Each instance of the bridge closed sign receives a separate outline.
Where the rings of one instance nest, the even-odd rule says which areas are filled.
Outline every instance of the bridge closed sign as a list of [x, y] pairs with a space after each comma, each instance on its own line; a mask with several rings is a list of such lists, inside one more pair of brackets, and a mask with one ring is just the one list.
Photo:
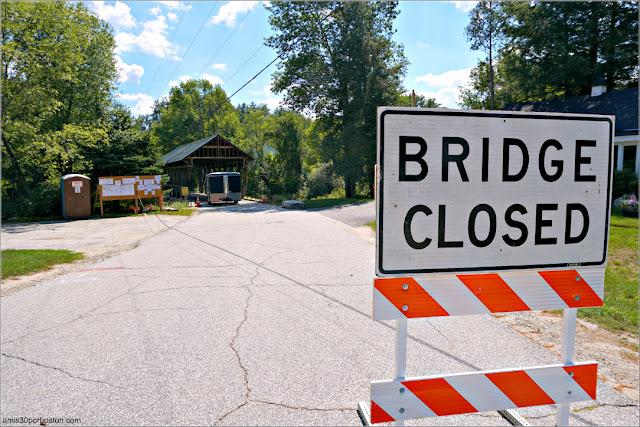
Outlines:
[[378, 111], [378, 161], [379, 169], [376, 273], [380, 276], [393, 275], [518, 270], [606, 265], [613, 145], [613, 116], [603, 116], [550, 113], [489, 112], [381, 107]]

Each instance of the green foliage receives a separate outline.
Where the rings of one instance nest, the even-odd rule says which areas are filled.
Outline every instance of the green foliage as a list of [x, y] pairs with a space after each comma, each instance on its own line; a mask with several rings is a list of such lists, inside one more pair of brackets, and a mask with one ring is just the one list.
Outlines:
[[494, 76], [493, 56], [499, 49], [503, 41], [504, 19], [497, 1], [480, 1], [472, 10], [470, 14], [470, 23], [465, 29], [466, 38], [471, 44], [472, 50], [483, 50], [487, 55], [486, 66], [489, 72], [489, 105], [490, 109], [495, 109], [495, 99]]
[[[495, 88], [496, 103], [527, 102], [590, 94], [591, 86], [597, 77], [605, 77], [608, 89], [613, 90], [638, 85], [637, 64], [638, 38], [638, 2], [507, 2], [496, 3], [497, 25], [501, 47], [493, 59], [496, 63]], [[484, 107], [486, 99], [490, 97], [490, 68], [487, 61], [481, 61], [472, 73], [470, 86], [462, 97], [462, 105], [468, 108]], [[482, 1], [476, 8], [482, 7]], [[472, 43], [477, 38], [471, 37]]]
[[[415, 98], [416, 108], [442, 108], [442, 105], [436, 102], [435, 98], [427, 98], [422, 95], [416, 95]], [[394, 104], [395, 106], [406, 107], [411, 107], [411, 94], [399, 94], [395, 103]]]
[[613, 176], [612, 191], [612, 197], [614, 200], [626, 194], [638, 193], [638, 178], [635, 173], [632, 169], [624, 169], [622, 170], [614, 170]]
[[283, 112], [279, 115], [271, 118], [270, 129], [266, 134], [271, 146], [276, 149], [275, 161], [278, 172], [282, 178], [282, 191], [286, 193], [294, 193], [298, 191], [300, 187], [302, 168], [302, 147], [305, 136], [305, 127], [307, 123], [301, 116], [291, 112]]
[[218, 85], [214, 86], [207, 80], [202, 79], [198, 80], [189, 80], [171, 89], [168, 99], [156, 101], [152, 117], [151, 126], [152, 141], [160, 147], [163, 154], [168, 152], [181, 145], [187, 144], [214, 135], [219, 134], [230, 140], [234, 140], [239, 134], [239, 116], [237, 111], [230, 103], [226, 102], [227, 94]]
[[84, 257], [81, 253], [64, 250], [2, 250], [2, 271], [1, 275], [2, 279], [17, 276], [21, 276], [50, 269], [53, 265], [65, 263], [70, 263]]
[[329, 194], [338, 188], [342, 189], [344, 186], [344, 181], [340, 176], [336, 174], [335, 170], [331, 161], [323, 163], [320, 163], [315, 166], [305, 180], [303, 189], [301, 191], [301, 199], [310, 199]]
[[353, 195], [357, 181], [364, 179], [372, 186], [375, 157], [376, 110], [379, 105], [393, 105], [401, 88], [401, 78], [405, 75], [406, 62], [401, 47], [392, 41], [394, 19], [398, 15], [397, 4], [388, 2], [273, 2], [268, 9], [271, 14], [269, 20], [275, 34], [267, 39], [267, 45], [277, 50], [282, 60], [273, 76], [273, 91], [285, 93], [285, 104], [297, 111], [311, 111], [317, 116], [311, 146], [317, 147], [322, 161], [333, 160], [336, 170], [344, 177], [346, 194]]
[[2, 2], [2, 163], [4, 180], [2, 185], [3, 219], [15, 216], [58, 216], [61, 207], [60, 176], [70, 173], [81, 173], [91, 177], [95, 188], [98, 175], [159, 174], [162, 170], [155, 165], [159, 155], [151, 145], [142, 121], [134, 121], [129, 110], [114, 102], [113, 91], [116, 87], [115, 42], [111, 28], [87, 9], [82, 3], [73, 4], [61, 2]]

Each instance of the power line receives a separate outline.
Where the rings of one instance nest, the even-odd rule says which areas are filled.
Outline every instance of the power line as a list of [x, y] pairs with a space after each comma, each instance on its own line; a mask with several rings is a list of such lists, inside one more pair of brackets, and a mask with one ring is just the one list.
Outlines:
[[237, 29], [244, 21], [247, 17], [251, 10], [249, 10], [238, 24], [237, 23], [233, 30], [220, 46], [217, 51], [216, 51], [198, 74], [198, 75], [202, 75], [203, 72], [209, 65], [213, 60], [218, 53], [222, 48], [235, 32]]
[[[170, 46], [171, 45], [180, 25], [185, 14], [189, 7], [189, 5], [191, 1], [189, 1], [186, 6], [182, 13], [178, 23], [172, 35], [171, 39], [169, 42]], [[160, 68], [163, 63], [166, 56], [166, 52], [165, 52], [160, 63], [156, 69], [153, 77], [150, 83], [147, 88], [146, 93], [148, 94], [151, 87], [157, 75]]]
[[[264, 67], [250, 79], [232, 94], [229, 96], [217, 106], [212, 111], [211, 115], [215, 114], [219, 109], [235, 95], [239, 92], [256, 78], [274, 63], [283, 56], [287, 52], [283, 52], [278, 55], [268, 64]], [[340, 4], [321, 20], [318, 24], [322, 23], [332, 15], [341, 6]], [[287, 50], [292, 50], [293, 46], [304, 36], [300, 36], [295, 39], [291, 47]], [[252, 56], [255, 55], [256, 51]]]
[[[250, 79], [231, 95], [226, 98], [213, 112], [214, 113], [233, 97], [236, 94], [240, 91], [250, 83], [275, 62], [283, 56], [287, 52], [283, 52], [278, 55], [268, 64], [264, 67], [255, 75]], [[331, 16], [337, 9], [341, 7], [340, 3], [336, 8], [332, 10], [329, 14], [322, 18], [318, 24], [319, 25]], [[291, 50], [293, 47], [303, 36], [301, 35], [295, 39], [291, 46], [288, 50]], [[253, 54], [257, 53], [257, 51]]]
[[185, 52], [180, 59], [176, 67], [171, 75], [165, 84], [165, 85], [161, 86], [161, 90], [169, 83], [175, 74], [184, 59], [190, 50], [201, 31], [207, 21], [213, 12], [214, 8], [220, 4], [217, 1], [211, 8], [209, 13], [206, 18], [201, 25], [186, 51]]
[[264, 44], [263, 44], [258, 47], [258, 48], [234, 73], [234, 74], [229, 77], [226, 82], [222, 85], [220, 86], [223, 87], [227, 83], [244, 67], [264, 46]]

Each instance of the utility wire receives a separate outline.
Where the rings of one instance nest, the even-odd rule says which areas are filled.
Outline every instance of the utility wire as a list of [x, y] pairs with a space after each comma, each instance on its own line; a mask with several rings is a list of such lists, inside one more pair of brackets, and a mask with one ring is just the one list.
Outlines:
[[165, 84], [165, 85], [161, 86], [161, 90], [169, 83], [175, 74], [184, 59], [190, 50], [201, 31], [207, 21], [213, 12], [215, 7], [219, 5], [219, 3], [215, 2], [206, 18], [201, 25], [186, 51], [182, 56], [173, 72]]
[[227, 83], [252, 59], [264, 46], [264, 44], [263, 44], [258, 47], [258, 48], [234, 73], [234, 74], [229, 77], [226, 82], [222, 85], [220, 86], [223, 87]]
[[[178, 30], [184, 16], [188, 8], [191, 1], [189, 1], [186, 6], [182, 13], [178, 23], [172, 35], [171, 39], [169, 42], [170, 46]], [[160, 63], [156, 69], [153, 77], [146, 90], [147, 95], [148, 94], [151, 87], [158, 73], [158, 72], [162, 65], [166, 56], [166, 52], [165, 52]]]
[[[276, 56], [271, 62], [264, 67], [250, 79], [237, 90], [223, 101], [213, 110], [212, 115], [216, 113], [219, 109], [235, 95], [250, 83], [275, 62], [279, 59], [286, 53], [293, 48], [293, 46], [304, 36], [302, 35], [295, 39], [290, 48]], [[333, 15], [336, 10], [342, 6], [338, 4], [338, 6], [322, 19], [318, 24], [320, 24]]]
[[247, 17], [251, 10], [249, 10], [238, 24], [237, 23], [233, 30], [220, 46], [217, 51], [216, 51], [198, 74], [198, 75], [202, 75], [203, 71], [208, 67], [218, 53], [235, 32], [237, 29], [244, 21]]

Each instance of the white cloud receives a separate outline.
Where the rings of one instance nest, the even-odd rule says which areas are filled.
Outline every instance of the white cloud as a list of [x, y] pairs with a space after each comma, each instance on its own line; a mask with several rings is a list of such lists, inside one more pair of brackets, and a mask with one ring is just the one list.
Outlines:
[[131, 109], [132, 114], [137, 115], [144, 115], [151, 114], [153, 111], [154, 100], [150, 95], [142, 93], [138, 93], [136, 94], [116, 94], [116, 97], [124, 101], [135, 102], [135, 105]]
[[456, 88], [442, 88], [436, 91], [424, 91], [416, 90], [416, 95], [421, 95], [428, 99], [429, 98], [434, 98], [436, 102], [447, 108], [461, 108], [458, 106], [459, 98], [459, 90]]
[[255, 91], [249, 91], [249, 93], [258, 97], [263, 97], [266, 99], [256, 101], [255, 100], [256, 104], [266, 104], [268, 108], [272, 111], [281, 106], [283, 102], [283, 97], [276, 97], [274, 93], [272, 93], [271, 88], [271, 84], [269, 83], [259, 90]]
[[223, 22], [229, 27], [234, 26], [237, 15], [252, 10], [259, 1], [232, 1], [227, 3], [220, 8], [218, 12], [207, 25], [214, 24], [219, 24]]
[[172, 58], [173, 60], [180, 61], [182, 58], [176, 55], [173, 55]]
[[201, 75], [201, 79], [203, 79], [207, 80], [213, 85], [223, 85], [224, 83], [222, 79], [216, 76], [211, 75], [206, 73], [205, 73]]
[[166, 39], [166, 35], [168, 26], [164, 16], [158, 16], [155, 20], [145, 21], [143, 24], [143, 30], [139, 35], [123, 32], [116, 34], [115, 39], [117, 45], [116, 52], [127, 52], [136, 49], [142, 52], [156, 56], [163, 57], [165, 53], [169, 52], [170, 42]]
[[184, 76], [180, 76], [178, 81], [170, 81], [169, 84], [170, 87], [177, 86], [181, 83], [187, 82], [188, 80], [192, 79], [190, 75], [182, 75]]
[[417, 46], [421, 48], [430, 48], [431, 46], [430, 44], [426, 43], [417, 42]]
[[460, 10], [465, 13], [469, 12], [471, 10], [477, 5], [478, 1], [450, 1], [450, 3], [454, 3], [456, 8]]
[[131, 65], [124, 63], [120, 57], [116, 55], [116, 66], [119, 72], [119, 80], [123, 82], [135, 81], [140, 85], [140, 79], [144, 73], [144, 69], [142, 66], [135, 64], [131, 64]]
[[210, 68], [212, 69], [219, 70], [223, 71], [227, 69], [227, 68], [226, 64], [213, 64]]
[[281, 106], [282, 100], [282, 98], [273, 98], [271, 97], [257, 103], [258, 104], [266, 104], [268, 108], [272, 111]]
[[191, 6], [186, 6], [183, 2], [173, 1], [157, 1], [154, 3], [158, 3], [161, 4], [166, 7], [170, 10], [187, 10], [191, 9]]
[[414, 83], [422, 82], [431, 87], [457, 87], [468, 83], [469, 79], [469, 75], [471, 68], [466, 69], [453, 70], [445, 72], [444, 73], [435, 75], [431, 73], [415, 78]]
[[176, 14], [174, 13], [168, 13], [167, 16], [169, 19], [169, 20], [173, 21], [177, 21], [177, 19], [178, 19]]
[[[220, 85], [224, 84], [223, 80], [216, 76], [205, 73], [200, 76], [200, 79], [208, 80], [212, 85]], [[184, 75], [179, 77], [179, 80], [169, 82], [169, 86], [172, 87], [177, 86], [181, 83], [183, 83], [193, 79], [190, 75]]]
[[102, 19], [117, 27], [131, 28], [136, 26], [136, 19], [131, 15], [129, 6], [122, 2], [116, 1], [114, 5], [107, 5], [103, 2], [97, 1], [93, 1], [89, 3], [88, 7], [98, 15]]
[[421, 91], [417, 89], [417, 93], [428, 98], [435, 98], [437, 102], [449, 108], [457, 108], [459, 96], [459, 87], [468, 85], [470, 81], [469, 76], [471, 68], [466, 69], [454, 70], [435, 75], [430, 73], [426, 75], [415, 78], [413, 82], [420, 83], [424, 83], [433, 90]]
[[267, 84], [269, 85], [265, 85], [261, 90], [255, 91], [251, 91], [250, 89], [249, 93], [255, 95], [259, 95], [267, 97], [269, 97], [273, 95], [271, 91], [271, 84]]
[[154, 7], [149, 10], [152, 14], [157, 16], [158, 15], [161, 13], [161, 9], [158, 7]]

